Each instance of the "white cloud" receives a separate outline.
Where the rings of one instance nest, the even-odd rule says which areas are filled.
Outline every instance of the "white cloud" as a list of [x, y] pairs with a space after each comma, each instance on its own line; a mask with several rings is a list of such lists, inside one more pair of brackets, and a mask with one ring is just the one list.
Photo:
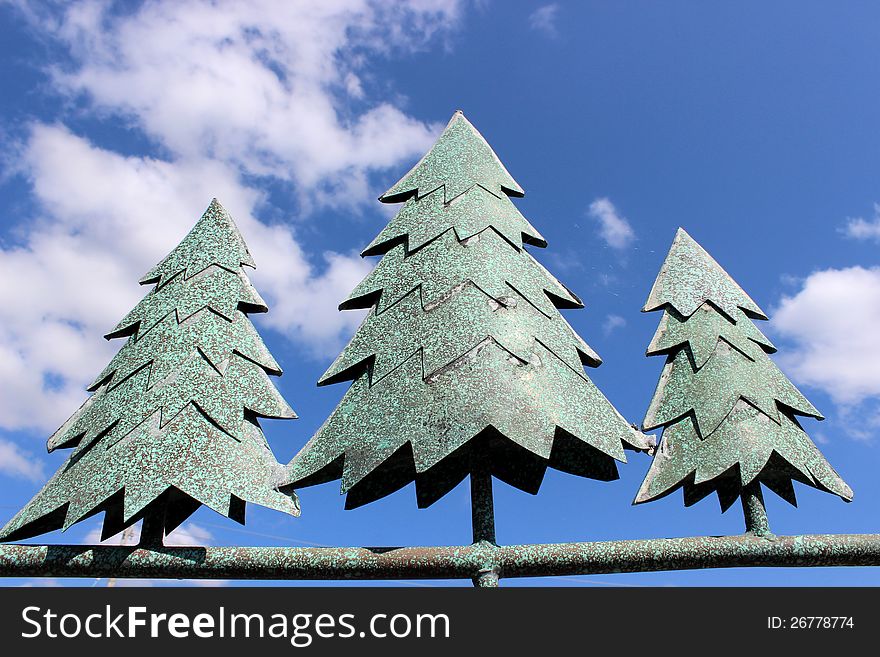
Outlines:
[[880, 204], [874, 203], [874, 216], [870, 219], [865, 219], [861, 217], [853, 218], [848, 218], [843, 231], [847, 236], [857, 239], [864, 240], [872, 240], [880, 242]]
[[801, 289], [795, 295], [783, 297], [771, 321], [775, 331], [793, 342], [793, 348], [780, 348], [780, 363], [796, 382], [806, 384], [825, 391], [839, 407], [848, 432], [857, 437], [867, 437], [869, 428], [880, 426], [880, 414], [869, 408], [876, 407], [880, 397], [880, 267], [866, 268], [856, 266], [844, 269], [831, 269], [815, 272], [806, 278]]
[[38, 460], [31, 454], [22, 450], [15, 444], [0, 438], [0, 472], [10, 477], [21, 478], [36, 482], [44, 481], [45, 477], [42, 461]]
[[82, 545], [96, 545], [100, 544], [113, 546], [126, 545], [135, 545], [139, 542], [140, 532], [140, 525], [135, 525], [103, 541], [101, 539], [101, 527], [96, 527], [91, 530], [82, 538]]
[[621, 316], [614, 314], [609, 314], [605, 319], [602, 327], [604, 335], [607, 337], [616, 330], [627, 325], [626, 319]]
[[556, 2], [540, 7], [530, 14], [529, 19], [529, 24], [531, 28], [544, 34], [549, 37], [554, 37], [558, 36], [557, 22], [559, 10], [559, 6]]
[[336, 312], [336, 304], [364, 277], [370, 265], [353, 254], [326, 253], [323, 271], [319, 273], [300, 248], [290, 227], [262, 223], [254, 217], [254, 207], [262, 197], [257, 190], [244, 186], [228, 166], [215, 161], [173, 163], [141, 157], [126, 157], [98, 148], [60, 126], [35, 125], [22, 159], [44, 217], [27, 235], [22, 246], [0, 251], [0, 276], [13, 284], [0, 287], [0, 426], [10, 429], [33, 427], [47, 432], [57, 427], [83, 399], [85, 387], [120, 344], [99, 339], [147, 292], [135, 282], [185, 235], [217, 189], [225, 191], [221, 201], [233, 213], [258, 265], [251, 278], [270, 305], [270, 314], [256, 319], [303, 343], [318, 354], [332, 353], [360, 319], [358, 314]]
[[24, 12], [33, 25], [70, 50], [73, 62], [53, 67], [54, 89], [82, 113], [98, 119], [121, 118], [155, 142], [163, 156], [125, 155], [99, 146], [61, 124], [33, 123], [15, 165], [30, 183], [36, 215], [22, 218], [4, 217], [6, 224], [18, 223], [15, 243], [0, 250], [0, 345], [0, 428], [52, 431], [83, 401], [85, 386], [119, 346], [99, 339], [146, 293], [135, 281], [184, 236], [214, 195], [235, 217], [258, 265], [251, 280], [270, 304], [270, 314], [256, 319], [322, 356], [335, 352], [362, 315], [336, 312], [336, 306], [371, 267], [353, 254], [324, 253], [318, 262], [304, 252], [289, 224], [269, 224], [256, 218], [267, 202], [264, 183], [283, 182], [297, 193], [303, 214], [316, 205], [359, 207], [377, 194], [369, 186], [370, 175], [422, 155], [439, 127], [420, 122], [387, 103], [371, 103], [367, 84], [372, 60], [421, 48], [457, 23], [460, 4], [453, 0], [342, 0], [317, 3], [246, 3], [199, 0], [145, 3], [134, 11], [111, 14], [109, 3], [88, 0], [67, 5], [60, 16], [27, 5]]
[[174, 530], [166, 539], [166, 544], [170, 546], [207, 546], [212, 544], [213, 536], [211, 532], [199, 525], [191, 523], [185, 523]]
[[625, 249], [635, 240], [635, 234], [627, 219], [619, 213], [611, 201], [603, 197], [593, 201], [589, 207], [588, 214], [599, 223], [599, 235], [611, 247], [617, 249]]
[[[212, 533], [203, 527], [193, 522], [187, 522], [177, 528], [165, 538], [165, 546], [206, 546], [211, 545], [214, 537]], [[101, 542], [101, 527], [96, 527], [86, 534], [82, 542], [86, 545], [137, 545], [140, 539], [141, 524], [137, 524]]]
[[[135, 11], [112, 15], [104, 2], [89, 1], [73, 4], [51, 31], [71, 51], [77, 66], [55, 69], [54, 79], [59, 89], [73, 98], [86, 98], [96, 110], [130, 120], [172, 153], [176, 159], [218, 159], [251, 174], [293, 181], [304, 200], [350, 207], [369, 199], [368, 173], [423, 155], [440, 128], [412, 118], [387, 102], [367, 103], [361, 74], [370, 62], [368, 55], [380, 56], [422, 48], [436, 33], [454, 26], [459, 16], [459, 1], [425, 0], [415, 3], [402, 0], [328, 0], [309, 2], [176, 0], [146, 3]], [[351, 97], [364, 101], [361, 111], [354, 111], [347, 101]]]

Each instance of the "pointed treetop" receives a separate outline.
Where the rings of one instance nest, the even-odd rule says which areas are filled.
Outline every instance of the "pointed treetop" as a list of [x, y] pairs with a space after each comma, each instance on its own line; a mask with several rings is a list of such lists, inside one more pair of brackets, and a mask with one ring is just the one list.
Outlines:
[[706, 301], [710, 301], [736, 322], [738, 308], [753, 316], [766, 320], [767, 316], [739, 285], [727, 273], [683, 228], [679, 228], [669, 252], [653, 285], [647, 301], [642, 311], [647, 312], [656, 310], [668, 304], [685, 317], [691, 316], [697, 308]]
[[494, 194], [506, 193], [513, 196], [523, 196], [524, 192], [511, 176], [487, 142], [459, 109], [453, 115], [445, 130], [431, 149], [406, 175], [378, 199], [383, 202], [390, 203], [401, 202], [413, 195], [421, 197], [441, 187], [445, 186], [445, 198], [447, 202], [476, 185], [480, 185]]
[[245, 242], [232, 218], [215, 197], [208, 208], [190, 232], [171, 253], [139, 280], [141, 284], [156, 284], [160, 286], [183, 270], [187, 278], [200, 272], [212, 265], [217, 265], [236, 273], [243, 264], [255, 268], [255, 264]]

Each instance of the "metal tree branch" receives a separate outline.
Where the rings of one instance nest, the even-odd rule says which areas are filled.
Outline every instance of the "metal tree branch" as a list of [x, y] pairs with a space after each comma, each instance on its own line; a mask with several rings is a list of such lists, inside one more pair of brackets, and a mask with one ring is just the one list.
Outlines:
[[[472, 515], [473, 539], [475, 545], [484, 542], [492, 546], [496, 545], [495, 525], [492, 480], [490, 473], [485, 468], [480, 468], [470, 474]], [[473, 579], [474, 586], [481, 587], [497, 587], [499, 578], [497, 570], [493, 567], [485, 567]]]
[[473, 538], [474, 543], [485, 541], [492, 544], [496, 543], [493, 495], [491, 475], [486, 471], [481, 469], [471, 473], [471, 495]]
[[489, 571], [501, 578], [563, 576], [741, 567], [880, 566], [880, 534], [776, 536], [769, 538], [747, 534], [735, 536], [655, 539], [573, 543], [497, 546], [483, 542], [469, 546], [376, 548], [207, 547], [167, 547], [152, 549], [113, 546], [29, 545], [0, 545], [0, 577], [110, 577], [180, 579], [310, 580], [473, 579]]

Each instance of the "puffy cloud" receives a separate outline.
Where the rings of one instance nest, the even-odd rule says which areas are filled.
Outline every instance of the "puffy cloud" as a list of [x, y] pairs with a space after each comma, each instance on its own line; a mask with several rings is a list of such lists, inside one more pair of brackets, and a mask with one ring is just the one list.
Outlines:
[[328, 0], [318, 3], [239, 2], [198, 0], [145, 3], [129, 11], [119, 11], [110, 3], [89, 0], [58, 6], [18, 5], [32, 25], [67, 50], [71, 59], [50, 63], [55, 92], [82, 116], [125, 125], [150, 138], [149, 147], [127, 155], [102, 147], [60, 123], [32, 122], [15, 164], [30, 183], [34, 210], [9, 233], [15, 239], [0, 252], [0, 348], [0, 428], [54, 430], [84, 398], [83, 388], [119, 346], [99, 339], [145, 293], [135, 281], [182, 238], [215, 195], [234, 215], [258, 265], [251, 279], [272, 307], [268, 316], [257, 318], [317, 354], [331, 354], [360, 319], [358, 313], [337, 313], [336, 305], [366, 273], [370, 265], [349, 253], [305, 254], [290, 224], [258, 221], [258, 210], [268, 205], [268, 187], [281, 181], [299, 197], [301, 216], [316, 205], [359, 206], [376, 194], [369, 184], [370, 175], [422, 155], [438, 130], [386, 102], [370, 103], [377, 84], [387, 97], [386, 81], [376, 82], [370, 67], [375, 60], [425, 47], [459, 20], [459, 3], [452, 0]]
[[617, 249], [625, 249], [635, 240], [635, 233], [625, 216], [620, 215], [611, 201], [605, 197], [594, 200], [589, 207], [588, 215], [599, 223], [599, 235], [611, 247]]
[[531, 28], [551, 38], [558, 36], [557, 22], [559, 10], [558, 3], [552, 3], [540, 7], [531, 13], [528, 20]]
[[[867, 437], [870, 429], [880, 427], [880, 415], [875, 410], [880, 397], [880, 307], [880, 267], [866, 268], [856, 266], [843, 269], [831, 269], [815, 272], [806, 278], [800, 290], [792, 296], [783, 297], [773, 317], [772, 325], [775, 330], [793, 343], [793, 348], [781, 349], [779, 358], [781, 365], [796, 381], [824, 390], [840, 408], [842, 419], [848, 422], [847, 431], [857, 437]], [[859, 414], [857, 423], [851, 420]]]
[[263, 224], [254, 217], [254, 207], [262, 197], [257, 190], [242, 185], [231, 168], [215, 161], [179, 163], [122, 155], [96, 147], [60, 126], [36, 125], [22, 159], [45, 217], [30, 230], [22, 246], [0, 251], [0, 276], [13, 284], [0, 287], [0, 426], [8, 429], [35, 428], [46, 431], [56, 428], [82, 400], [84, 387], [120, 345], [99, 340], [147, 291], [135, 282], [186, 234], [216, 190], [224, 190], [223, 202], [236, 219], [259, 267], [250, 276], [270, 305], [270, 315], [257, 318], [321, 355], [334, 351], [360, 318], [358, 314], [336, 312], [336, 305], [366, 273], [370, 265], [353, 254], [326, 253], [321, 273], [308, 259], [288, 226]]
[[42, 481], [45, 477], [42, 462], [35, 460], [32, 455], [22, 450], [15, 444], [0, 438], [0, 472], [8, 476], [25, 479], [36, 482]]
[[278, 178], [295, 182], [303, 201], [354, 206], [368, 198], [368, 173], [420, 156], [433, 140], [439, 127], [420, 122], [387, 102], [367, 103], [363, 82], [370, 79], [369, 58], [422, 48], [435, 34], [456, 24], [460, 9], [457, 1], [335, 0], [308, 2], [178, 0], [146, 3], [133, 12], [113, 13], [107, 3], [92, 1], [74, 3], [58, 21], [44, 23], [70, 50], [76, 65], [55, 69], [54, 80], [62, 93], [87, 99], [96, 110], [129, 120], [179, 158], [210, 158], [233, 164], [251, 175]]
[[848, 218], [846, 224], [843, 229], [844, 234], [855, 239], [880, 241], [880, 204], [874, 203], [874, 217], [867, 219], [861, 217], [853, 218]]
[[605, 319], [602, 326], [603, 333], [607, 337], [617, 329], [625, 327], [627, 323], [625, 318], [619, 315], [613, 314], [608, 314]]
[[[371, 265], [353, 254], [324, 253], [324, 272], [318, 275], [287, 224], [268, 225], [254, 218], [254, 209], [263, 196], [257, 189], [243, 185], [229, 166], [213, 161], [173, 163], [142, 157], [125, 157], [96, 147], [60, 127], [36, 126], [26, 155], [36, 196], [53, 217], [47, 230], [31, 233], [32, 250], [39, 262], [29, 261], [25, 252], [17, 266], [37, 265], [26, 274], [29, 282], [45, 284], [27, 297], [37, 302], [29, 310], [28, 324], [40, 316], [62, 315], [80, 326], [93, 321], [109, 327], [146, 292], [134, 282], [183, 238], [217, 189], [224, 191], [221, 201], [233, 214], [258, 265], [249, 275], [271, 305], [270, 315], [256, 318], [280, 330], [296, 334], [322, 353], [336, 348], [340, 333], [347, 333], [361, 316], [336, 312], [336, 305], [367, 273]], [[65, 290], [62, 307], [40, 308], [40, 303], [55, 302], [50, 292], [59, 280], [67, 280], [72, 289]]]

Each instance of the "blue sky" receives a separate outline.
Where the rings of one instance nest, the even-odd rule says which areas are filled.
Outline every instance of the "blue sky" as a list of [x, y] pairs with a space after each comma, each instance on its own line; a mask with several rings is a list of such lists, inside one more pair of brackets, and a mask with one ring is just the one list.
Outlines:
[[[255, 323], [285, 372], [278, 385], [302, 419], [262, 425], [280, 461], [289, 461], [340, 400], [346, 384], [320, 388], [314, 385], [362, 317], [335, 308], [373, 264], [356, 256], [396, 210], [374, 200], [425, 152], [456, 108], [465, 111], [527, 193], [517, 204], [550, 244], [532, 252], [588, 305], [565, 316], [605, 360], [590, 376], [628, 420], [641, 421], [663, 363], [643, 355], [660, 315], [638, 313], [678, 226], [684, 226], [772, 317], [764, 329], [780, 349], [776, 361], [828, 418], [803, 425], [856, 494], [852, 505], [800, 485], [798, 510], [767, 493], [771, 526], [777, 533], [876, 532], [880, 487], [876, 482], [880, 387], [880, 208], [880, 147], [876, 2], [848, 2], [845, 9], [819, 2], [740, 3], [367, 1], [239, 4], [186, 1], [145, 3], [2, 3], [0, 55], [0, 281], [0, 516], [7, 519], [33, 495], [65, 455], [45, 455], [45, 439], [85, 398], [84, 387], [119, 347], [100, 339], [145, 293], [135, 281], [180, 240], [216, 195], [237, 219], [258, 264], [252, 280], [271, 306]], [[639, 507], [629, 506], [651, 459], [633, 454], [617, 482], [601, 483], [550, 471], [537, 497], [496, 484], [498, 539], [510, 543], [739, 533], [743, 523], [737, 506], [721, 516], [714, 497], [685, 510], [679, 494]], [[303, 514], [299, 520], [250, 506], [246, 528], [203, 509], [185, 527], [191, 539], [212, 544], [375, 545], [464, 543], [470, 540], [469, 496], [464, 484], [428, 510], [417, 510], [412, 487], [356, 511], [345, 511], [336, 483], [300, 490]], [[868, 569], [758, 569], [554, 579], [521, 584], [716, 585], [878, 585], [880, 572]], [[82, 542], [99, 526], [88, 520], [49, 541]]]

